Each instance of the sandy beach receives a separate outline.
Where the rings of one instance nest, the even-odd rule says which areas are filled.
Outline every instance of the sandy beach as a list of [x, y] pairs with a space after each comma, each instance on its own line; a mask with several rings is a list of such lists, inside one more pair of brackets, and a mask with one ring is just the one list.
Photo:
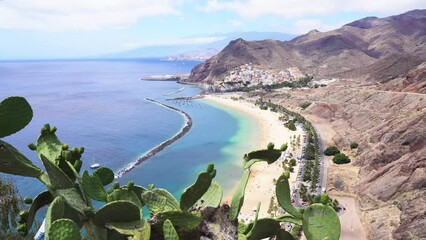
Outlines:
[[[265, 149], [269, 142], [273, 142], [278, 149], [284, 143], [288, 143], [287, 157], [290, 153], [294, 156], [301, 155], [301, 148], [297, 148], [293, 149], [290, 145], [290, 136], [302, 135], [302, 130], [298, 127], [297, 131], [291, 131], [285, 127], [279, 119], [279, 114], [268, 110], [262, 110], [252, 103], [245, 100], [239, 100], [231, 99], [231, 97], [239, 97], [239, 95], [233, 94], [222, 94], [218, 95], [208, 95], [204, 98], [232, 109], [243, 112], [250, 115], [255, 119], [261, 127], [262, 131], [261, 138], [257, 140], [257, 144], [258, 148], [251, 150]], [[246, 190], [244, 204], [241, 211], [239, 219], [248, 221], [254, 218], [254, 210], [259, 202], [261, 202], [259, 217], [267, 217], [271, 216], [267, 212], [271, 201], [271, 197], [275, 196], [275, 187], [274, 180], [278, 179], [283, 172], [282, 161], [277, 161], [269, 165], [265, 162], [261, 162], [254, 164], [251, 168], [252, 172]], [[296, 180], [296, 174], [298, 170], [299, 164], [297, 164], [290, 178], [290, 184], [293, 185]], [[232, 195], [225, 197], [224, 202], [231, 203]]]

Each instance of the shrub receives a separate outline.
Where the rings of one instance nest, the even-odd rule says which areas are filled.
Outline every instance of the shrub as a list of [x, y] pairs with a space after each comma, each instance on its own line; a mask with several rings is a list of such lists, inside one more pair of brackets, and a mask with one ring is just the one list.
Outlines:
[[303, 110], [310, 106], [311, 104], [311, 102], [304, 102], [299, 105]]
[[331, 146], [327, 148], [324, 152], [325, 155], [329, 156], [333, 156], [339, 153], [340, 153], [340, 152], [336, 146]]
[[342, 164], [349, 163], [350, 161], [349, 156], [348, 158], [345, 154], [341, 153], [337, 153], [333, 158], [334, 159], [332, 159], [334, 163], [338, 164]]
[[274, 143], [270, 142], [269, 142], [267, 146], [267, 149], [270, 150], [274, 149]]
[[288, 147], [289, 146], [285, 143], [286, 144], [282, 144], [280, 148], [280, 151], [286, 151]]
[[292, 131], [296, 131], [297, 130], [293, 120], [288, 121], [285, 125], [286, 127]]
[[355, 149], [359, 146], [358, 143], [354, 142], [353, 141], [350, 145], [351, 150], [352, 149]]
[[293, 167], [296, 166], [296, 160], [295, 159], [291, 159], [289, 163], [291, 167], [292, 165]]

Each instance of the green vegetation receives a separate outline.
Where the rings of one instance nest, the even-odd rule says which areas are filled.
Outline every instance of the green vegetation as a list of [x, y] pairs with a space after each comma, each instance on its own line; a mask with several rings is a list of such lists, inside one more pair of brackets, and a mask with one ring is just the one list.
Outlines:
[[306, 198], [309, 205], [316, 203], [321, 203], [327, 205], [331, 207], [337, 212], [340, 210], [339, 202], [335, 199], [330, 198], [327, 194], [320, 194], [316, 195], [306, 195]]
[[350, 163], [350, 159], [346, 155], [342, 153], [339, 153], [335, 155], [332, 160], [333, 160], [334, 163], [339, 164], [343, 164]]
[[289, 146], [285, 143], [281, 145], [280, 150], [281, 151], [286, 151], [288, 147]]
[[327, 148], [324, 152], [325, 155], [328, 156], [333, 156], [341, 152], [339, 151], [341, 150], [337, 150], [339, 149], [335, 146], [331, 146]]
[[288, 122], [284, 124], [288, 129], [292, 131], [296, 131], [297, 130], [295, 124], [293, 120], [289, 120]]
[[357, 147], [359, 146], [358, 143], [354, 142], [353, 142], [350, 144], [350, 148], [353, 149], [359, 148]]
[[306, 149], [306, 154], [305, 156], [307, 160], [313, 160], [315, 159], [317, 155], [316, 156], [316, 151], [315, 146], [311, 144], [307, 144]]
[[270, 142], [269, 142], [267, 146], [267, 150], [273, 150], [275, 146], [274, 143]]
[[310, 106], [312, 103], [310, 102], [304, 102], [299, 105], [303, 110]]
[[[340, 222], [335, 212], [329, 206], [321, 204], [313, 204], [305, 211], [299, 211], [291, 204], [289, 184], [288, 180], [290, 173], [286, 171], [276, 182], [276, 196], [278, 204], [288, 213], [278, 217], [258, 219], [260, 204], [258, 205], [254, 221], [247, 224], [238, 222], [238, 216], [244, 201], [244, 193], [250, 174], [250, 168], [245, 169], [243, 176], [232, 199], [230, 208], [224, 207], [219, 208], [222, 197], [222, 187], [215, 181], [216, 171], [213, 164], [208, 164], [206, 170], [200, 173], [194, 183], [183, 191], [179, 201], [165, 189], [157, 188], [152, 184], [145, 188], [129, 181], [127, 185], [121, 186], [117, 182], [113, 184], [113, 188], [104, 189], [114, 181], [114, 173], [109, 169], [103, 167], [90, 174], [86, 170], [80, 175], [82, 156], [85, 148], [70, 148], [61, 142], [55, 134], [56, 128], [45, 124], [35, 144], [30, 144], [30, 149], [35, 150], [45, 169], [40, 169], [10, 144], [0, 140], [1, 149], [7, 151], [0, 151], [0, 172], [36, 178], [48, 188], [33, 199], [26, 199], [26, 203], [31, 205], [29, 210], [20, 213], [20, 224], [16, 229], [25, 236], [33, 224], [36, 212], [44, 206], [48, 205], [46, 217], [46, 239], [82, 239], [81, 232], [85, 234], [84, 238], [97, 240], [106, 239], [138, 239], [142, 240], [157, 239], [199, 239], [207, 236], [214, 239], [224, 238], [224, 234], [233, 234], [228, 238], [254, 240], [276, 236], [280, 239], [293, 239], [291, 234], [280, 228], [280, 222], [289, 222], [301, 227], [309, 240], [323, 239], [325, 235], [331, 240], [339, 240], [340, 230]], [[256, 160], [275, 161], [282, 152], [273, 148], [246, 153], [246, 160]], [[149, 210], [150, 219], [145, 219], [141, 213], [144, 206]], [[105, 204], [96, 210], [92, 204], [93, 199]], [[9, 114], [13, 115], [17, 108], [13, 107]], [[3, 131], [10, 135], [14, 132]], [[3, 110], [0, 105], [0, 116]], [[4, 127], [0, 121], [0, 128]]]

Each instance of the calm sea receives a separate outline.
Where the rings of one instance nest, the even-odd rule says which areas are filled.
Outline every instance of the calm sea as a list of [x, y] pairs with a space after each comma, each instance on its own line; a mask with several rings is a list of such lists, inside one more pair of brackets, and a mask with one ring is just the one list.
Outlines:
[[[63, 142], [73, 146], [85, 146], [83, 169], [88, 169], [91, 163], [96, 162], [117, 171], [134, 161], [155, 146], [176, 134], [184, 124], [184, 118], [178, 113], [144, 100], [146, 96], [186, 111], [193, 118], [193, 126], [189, 133], [179, 140], [122, 177], [118, 181], [124, 185], [130, 178], [137, 184], [145, 186], [152, 183], [159, 187], [166, 188], [178, 197], [184, 188], [194, 181], [199, 171], [205, 168], [207, 162], [214, 162], [218, 171], [217, 180], [224, 186], [226, 196], [241, 176], [243, 154], [254, 147], [254, 143], [260, 135], [260, 128], [252, 118], [204, 100], [176, 102], [165, 100], [170, 97], [193, 96], [201, 91], [197, 87], [168, 82], [142, 81], [142, 76], [182, 73], [188, 73], [198, 62], [172, 62], [157, 60], [95, 60], [91, 61], [43, 61], [21, 62], [0, 62], [0, 100], [10, 96], [23, 96], [30, 102], [34, 111], [34, 117], [30, 125], [20, 132], [4, 139], [11, 143], [38, 165], [41, 165], [35, 153], [27, 149], [28, 143], [35, 142], [42, 125], [48, 123], [58, 128], [57, 134]], [[43, 185], [29, 178], [0, 175], [16, 182], [21, 195], [35, 196], [39, 192], [45, 189]], [[184, 86], [184, 91], [168, 96], [164, 95], [176, 91]]]

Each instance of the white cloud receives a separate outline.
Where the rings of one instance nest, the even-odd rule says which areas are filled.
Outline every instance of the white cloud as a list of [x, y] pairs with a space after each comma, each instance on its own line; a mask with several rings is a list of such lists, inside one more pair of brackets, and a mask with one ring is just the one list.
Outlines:
[[174, 39], [162, 40], [151, 41], [126, 43], [122, 45], [124, 49], [133, 49], [141, 47], [162, 46], [188, 45], [205, 44], [216, 42], [225, 39], [225, 37], [221, 36], [212, 36], [210, 37], [190, 37]]
[[135, 23], [142, 17], [170, 14], [177, 15], [181, 13], [176, 9], [186, 0], [127, 0], [125, 1], [115, 0], [15, 0], [4, 0], [0, 2], [0, 28], [12, 28], [25, 29], [50, 30], [54, 31], [63, 30], [96, 30], [109, 27], [117, 28], [121, 28], [129, 26]]
[[426, 8], [426, 1], [422, 0], [364, 0], [351, 1], [333, 0], [233, 0], [229, 1], [215, 0], [208, 0], [206, 5], [198, 8], [201, 10], [209, 12], [223, 10], [232, 11], [243, 17], [250, 18], [254, 18], [270, 14], [287, 18], [308, 17], [314, 15], [323, 15], [349, 12], [366, 13], [375, 12], [385, 14], [395, 14], [417, 8]]
[[236, 19], [228, 21], [229, 24], [235, 27], [237, 27], [241, 25], [242, 25], [242, 21], [238, 20], [234, 20]]

